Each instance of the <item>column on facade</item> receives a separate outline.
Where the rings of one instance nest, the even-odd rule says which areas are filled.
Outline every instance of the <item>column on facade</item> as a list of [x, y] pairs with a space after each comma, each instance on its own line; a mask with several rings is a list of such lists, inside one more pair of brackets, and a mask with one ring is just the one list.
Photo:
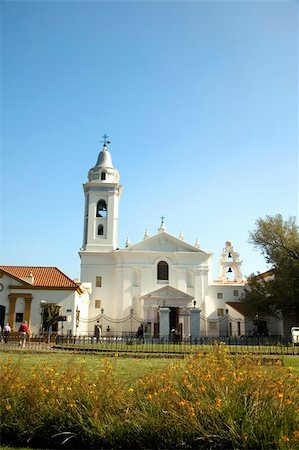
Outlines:
[[170, 320], [169, 315], [170, 317], [170, 309], [166, 307], [160, 307], [160, 338], [170, 337], [169, 336], [169, 328]]
[[10, 294], [8, 295], [9, 301], [9, 309], [8, 322], [10, 325], [13, 330], [14, 325], [15, 311], [17, 297], [16, 294]]
[[[194, 271], [194, 298], [196, 302], [197, 307], [199, 307], [204, 317], [206, 317], [205, 293], [204, 287], [203, 276], [203, 271], [200, 267]], [[206, 334], [207, 332], [207, 322], [203, 321], [202, 326], [202, 333]]]
[[9, 307], [9, 311], [8, 322], [10, 325], [13, 330], [13, 328], [15, 323], [15, 319], [16, 301], [19, 298], [23, 298], [25, 302], [24, 321], [25, 319], [29, 325], [30, 323], [31, 305], [33, 296], [31, 295], [33, 294], [22, 294], [12, 293], [8, 295], [8, 296], [10, 304]]
[[[153, 276], [153, 272], [152, 268], [147, 267], [144, 267], [140, 268], [140, 286], [142, 286], [142, 295], [149, 293], [153, 284], [152, 282]], [[143, 320], [150, 319], [151, 319], [155, 316], [151, 307], [148, 313], [146, 313], [147, 308], [144, 304], [144, 299], [140, 300], [141, 304], [141, 308], [140, 309], [143, 313]]]
[[[109, 310], [109, 314], [105, 309], [105, 313], [113, 319], [122, 319], [123, 315], [122, 306], [123, 308], [123, 293], [122, 295], [123, 289], [123, 268], [117, 267], [116, 270], [116, 283], [115, 296], [113, 304], [113, 310]], [[117, 332], [118, 332], [122, 331], [121, 326], [122, 328], [122, 324], [119, 324], [115, 323], [114, 327], [117, 327], [112, 331]], [[110, 305], [110, 309], [111, 307], [112, 305]]]
[[189, 337], [191, 333], [190, 318], [190, 314], [186, 315], [184, 314], [181, 319], [182, 320], [183, 328], [183, 336], [185, 337]]
[[200, 312], [201, 312], [199, 308], [193, 308], [190, 310], [191, 314], [191, 327], [190, 325], [191, 331], [191, 336], [192, 342], [196, 342], [196, 341], [200, 336]]
[[177, 268], [176, 272], [177, 274], [177, 289], [178, 289], [183, 292], [186, 292], [186, 270], [184, 269]]
[[122, 270], [123, 276], [123, 284], [122, 288], [123, 298], [123, 311], [125, 311], [129, 312], [132, 307], [132, 293], [133, 275], [132, 270], [129, 268], [125, 268]]
[[31, 309], [32, 295], [30, 294], [28, 294], [24, 297], [25, 303], [24, 320], [26, 320], [29, 325], [30, 323], [30, 317]]
[[153, 271], [152, 267], [143, 267], [141, 268], [140, 269], [140, 285], [141, 287], [142, 285], [143, 295], [154, 289], [151, 289], [154, 284]]
[[[132, 283], [131, 276], [131, 270], [128, 268], [117, 268], [117, 284], [116, 295], [117, 303], [115, 303], [115, 317], [112, 319], [120, 319], [130, 314], [130, 311], [132, 307], [132, 303], [131, 288]], [[126, 322], [119, 325], [121, 329], [117, 331], [131, 331], [131, 320], [130, 322]]]

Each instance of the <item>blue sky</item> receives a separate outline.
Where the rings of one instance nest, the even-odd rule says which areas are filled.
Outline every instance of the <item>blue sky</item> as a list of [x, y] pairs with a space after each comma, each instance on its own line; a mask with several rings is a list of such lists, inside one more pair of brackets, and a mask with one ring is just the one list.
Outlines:
[[214, 253], [215, 277], [219, 255], [226, 240], [232, 240], [242, 259], [244, 276], [267, 268], [263, 258], [248, 242], [248, 236], [258, 218], [280, 213], [286, 218], [298, 214], [297, 108], [298, 98], [297, 46], [298, 40], [297, 1], [118, 1], [63, 1], [2, 1], [1, 41], [2, 45], [1, 72], [1, 231], [0, 264], [57, 266], [72, 278], [81, 275], [78, 251], [82, 244], [84, 199], [82, 185], [87, 179], [88, 170], [95, 165], [101, 146], [101, 136], [106, 132], [112, 141], [110, 148], [114, 165], [120, 172], [123, 193], [120, 207], [119, 246], [124, 247], [127, 236], [133, 244], [141, 240], [147, 227], [151, 236], [157, 232], [161, 215], [165, 215], [167, 231], [177, 237], [181, 231], [191, 245], [198, 238], [203, 249]]

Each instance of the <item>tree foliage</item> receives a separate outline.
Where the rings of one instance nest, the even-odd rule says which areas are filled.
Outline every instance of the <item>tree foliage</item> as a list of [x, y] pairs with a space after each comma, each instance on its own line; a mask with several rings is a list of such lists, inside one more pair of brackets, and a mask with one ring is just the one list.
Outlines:
[[55, 323], [57, 322], [59, 315], [59, 310], [60, 306], [58, 305], [48, 305], [48, 306], [44, 308], [43, 315], [43, 327], [45, 331], [49, 331], [50, 327]]
[[250, 237], [249, 241], [264, 255], [266, 260], [271, 266], [271, 270], [267, 273], [263, 275], [258, 275], [252, 274], [248, 280], [248, 286], [245, 291], [245, 294], [242, 300], [249, 313], [253, 316], [257, 314], [273, 314], [278, 316], [282, 313], [285, 317], [287, 316], [299, 323], [299, 233], [295, 218], [292, 217], [285, 221], [280, 214], [273, 216], [268, 216], [264, 219], [258, 219], [256, 223], [256, 229], [250, 233]]
[[295, 217], [291, 217], [287, 220], [285, 222], [280, 214], [279, 214], [274, 216], [268, 216], [264, 219], [259, 218], [256, 222], [256, 230], [250, 233], [249, 242], [253, 244], [256, 248], [260, 250], [265, 257], [267, 262], [273, 265], [273, 267], [277, 267], [287, 259], [290, 261], [299, 261], [299, 235]]

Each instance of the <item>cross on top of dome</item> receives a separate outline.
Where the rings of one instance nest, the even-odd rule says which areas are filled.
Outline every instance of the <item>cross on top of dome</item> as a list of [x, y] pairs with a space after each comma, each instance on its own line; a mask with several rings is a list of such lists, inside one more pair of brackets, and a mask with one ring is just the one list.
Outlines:
[[110, 136], [106, 135], [106, 133], [102, 136], [103, 140], [101, 141], [99, 141], [103, 143], [106, 148], [107, 144], [109, 144], [112, 142], [107, 140], [109, 137]]

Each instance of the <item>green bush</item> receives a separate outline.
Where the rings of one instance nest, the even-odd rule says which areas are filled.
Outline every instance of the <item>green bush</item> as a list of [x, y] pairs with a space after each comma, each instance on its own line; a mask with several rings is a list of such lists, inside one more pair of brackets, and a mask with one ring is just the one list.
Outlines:
[[[74, 356], [66, 357], [62, 366], [61, 358], [46, 360], [42, 363], [24, 364], [24, 354], [17, 360], [6, 361], [1, 371], [0, 382], [0, 428], [2, 443], [8, 445], [27, 445], [40, 448], [183, 448], [271, 449], [299, 448], [299, 379], [292, 371], [281, 366], [281, 362], [277, 360], [276, 365], [267, 366], [263, 360], [248, 356], [230, 357], [225, 346], [219, 345], [206, 355], [194, 355], [164, 366], [163, 370], [150, 370], [142, 376], [127, 376], [116, 369], [117, 357], [103, 360], [91, 370], [86, 361]], [[135, 359], [136, 375], [138, 363]]]

